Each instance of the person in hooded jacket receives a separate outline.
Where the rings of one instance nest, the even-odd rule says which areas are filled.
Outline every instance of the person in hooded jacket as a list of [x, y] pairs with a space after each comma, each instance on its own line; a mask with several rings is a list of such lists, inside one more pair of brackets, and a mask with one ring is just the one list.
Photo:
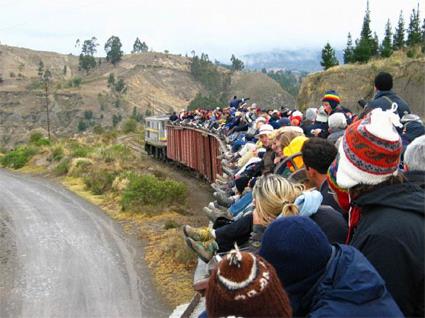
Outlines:
[[318, 225], [309, 218], [296, 216], [288, 218], [280, 218], [271, 223], [264, 234], [259, 255], [273, 265], [290, 299], [294, 317], [404, 317], [385, 286], [385, 282], [365, 257], [356, 249], [350, 246], [337, 244], [331, 245]]
[[374, 98], [365, 105], [363, 112], [359, 116], [361, 119], [365, 117], [367, 113], [376, 108], [380, 108], [383, 110], [391, 110], [393, 102], [398, 105], [396, 111], [401, 118], [405, 115], [411, 113], [410, 108], [407, 102], [399, 96], [392, 90], [393, 86], [393, 79], [392, 75], [386, 72], [381, 72], [374, 78], [375, 92], [376, 92]]
[[420, 187], [425, 191], [425, 164], [424, 166], [425, 158], [425, 135], [417, 138], [414, 141], [408, 145], [404, 154], [404, 175], [407, 179], [407, 181], [416, 185]]
[[423, 189], [411, 182], [407, 182], [403, 176], [398, 173], [398, 169], [402, 147], [401, 139], [394, 126], [400, 126], [399, 116], [391, 111], [378, 108], [373, 110], [368, 117], [349, 126], [339, 146], [339, 151], [337, 159], [336, 182], [342, 189], [347, 189], [350, 198], [349, 235], [348, 241], [353, 246], [360, 250], [374, 266], [385, 281], [390, 292], [404, 314], [409, 317], [424, 316], [424, 252], [425, 248], [424, 215], [424, 207], [425, 197]]

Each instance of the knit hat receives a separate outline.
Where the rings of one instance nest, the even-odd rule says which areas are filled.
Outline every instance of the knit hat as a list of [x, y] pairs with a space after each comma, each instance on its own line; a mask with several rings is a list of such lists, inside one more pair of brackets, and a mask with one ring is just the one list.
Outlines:
[[[326, 236], [317, 224], [307, 217], [294, 216], [292, 217], [281, 217], [272, 222], [267, 228], [264, 234], [259, 254], [275, 268], [280, 280], [284, 286], [297, 284], [319, 273], [324, 271], [332, 251], [331, 246]], [[305, 286], [305, 292], [309, 290], [316, 281], [312, 281], [310, 286]]]
[[240, 317], [291, 317], [292, 312], [287, 294], [283, 289], [278, 277], [273, 267], [261, 257], [247, 252], [240, 252], [237, 248], [224, 257], [210, 277], [206, 294], [206, 304], [208, 317], [225, 317], [230, 315]]
[[392, 109], [384, 111], [380, 108], [372, 109], [372, 111], [368, 117], [360, 121], [355, 122], [347, 128], [342, 141], [339, 146], [339, 161], [336, 176], [337, 183], [340, 187], [348, 189], [360, 184], [366, 184], [373, 185], [378, 184], [384, 181], [392, 175], [396, 174], [398, 168], [402, 147], [401, 138], [393, 125], [401, 126], [398, 115], [394, 113]]
[[332, 109], [334, 109], [340, 104], [341, 100], [336, 91], [332, 90], [329, 90], [325, 92], [325, 94], [322, 99], [322, 102], [329, 102], [330, 105]]
[[299, 126], [301, 123], [303, 119], [303, 113], [297, 110], [293, 112], [292, 113], [290, 117], [289, 117], [291, 124], [296, 124], [294, 125]]
[[259, 129], [259, 131], [257, 135], [255, 136], [258, 137], [261, 135], [268, 135], [272, 133], [273, 133], [274, 129], [271, 125], [267, 124], [262, 125]]
[[337, 155], [336, 159], [333, 161], [328, 170], [327, 175], [327, 181], [330, 189], [335, 193], [338, 205], [339, 205], [344, 212], [348, 213], [348, 212], [350, 208], [350, 199], [349, 194], [347, 190], [340, 187], [339, 186], [336, 181], [336, 173], [338, 169], [338, 164], [339, 156]]

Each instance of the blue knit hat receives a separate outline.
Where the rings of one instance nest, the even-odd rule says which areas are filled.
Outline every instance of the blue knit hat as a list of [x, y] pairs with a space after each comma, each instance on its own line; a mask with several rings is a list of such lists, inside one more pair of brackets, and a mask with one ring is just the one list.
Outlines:
[[277, 219], [269, 225], [264, 234], [261, 247], [259, 254], [270, 263], [273, 265], [285, 289], [288, 285], [296, 284], [317, 275], [318, 273], [323, 272], [330, 257], [332, 252], [331, 246], [326, 236], [317, 224], [307, 217], [295, 216], [297, 217], [282, 217]]

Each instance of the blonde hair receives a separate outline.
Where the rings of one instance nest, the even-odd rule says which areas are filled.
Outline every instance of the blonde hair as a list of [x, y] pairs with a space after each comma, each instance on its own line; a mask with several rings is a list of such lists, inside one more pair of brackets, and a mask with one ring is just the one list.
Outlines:
[[260, 224], [267, 226], [280, 215], [287, 216], [293, 216], [299, 214], [298, 208], [294, 203], [295, 200], [305, 189], [303, 185], [290, 183], [289, 181], [281, 176], [272, 174], [261, 177], [257, 180], [253, 190], [253, 196], [255, 200], [255, 212], [258, 217]]

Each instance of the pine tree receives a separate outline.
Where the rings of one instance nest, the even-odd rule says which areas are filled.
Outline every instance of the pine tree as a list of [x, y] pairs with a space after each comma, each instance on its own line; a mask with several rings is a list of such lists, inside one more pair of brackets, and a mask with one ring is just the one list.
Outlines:
[[345, 50], [344, 51], [344, 63], [347, 64], [355, 62], [354, 59], [354, 51], [351, 34], [349, 33], [348, 32], [347, 42], [347, 46]]
[[421, 43], [421, 36], [422, 38], [421, 30], [419, 12], [419, 4], [417, 10], [413, 9], [410, 17], [410, 21], [409, 26], [407, 32], [408, 37], [407, 38], [406, 44], [411, 47]]
[[371, 22], [370, 18], [369, 1], [367, 1], [367, 6], [364, 18], [361, 32], [359, 41], [356, 41], [356, 45], [354, 51], [354, 60], [358, 62], [364, 63], [368, 62], [370, 58], [374, 55], [377, 50], [377, 46], [375, 41], [372, 37], [372, 32], [370, 28], [370, 22]]
[[371, 21], [370, 16], [369, 1], [367, 1], [367, 6], [363, 22], [361, 33], [361, 38], [369, 40], [372, 38], [372, 32], [370, 28], [370, 23]]
[[375, 31], [374, 34], [374, 36], [372, 40], [371, 41], [371, 55], [374, 56], [378, 56], [379, 54], [379, 41], [378, 36]]
[[403, 13], [401, 10], [398, 23], [396, 28], [395, 31], [393, 39], [393, 49], [395, 50], [399, 50], [405, 47], [405, 33], [404, 24]]
[[334, 49], [333, 49], [329, 43], [329, 41], [322, 50], [322, 61], [320, 62], [321, 66], [323, 66], [325, 71], [326, 70], [329, 69], [329, 68], [334, 66], [339, 65], [339, 63], [336, 57]]
[[386, 58], [391, 56], [393, 52], [392, 45], [392, 30], [390, 20], [388, 19], [385, 29], [385, 33], [384, 38], [380, 47], [380, 56]]

